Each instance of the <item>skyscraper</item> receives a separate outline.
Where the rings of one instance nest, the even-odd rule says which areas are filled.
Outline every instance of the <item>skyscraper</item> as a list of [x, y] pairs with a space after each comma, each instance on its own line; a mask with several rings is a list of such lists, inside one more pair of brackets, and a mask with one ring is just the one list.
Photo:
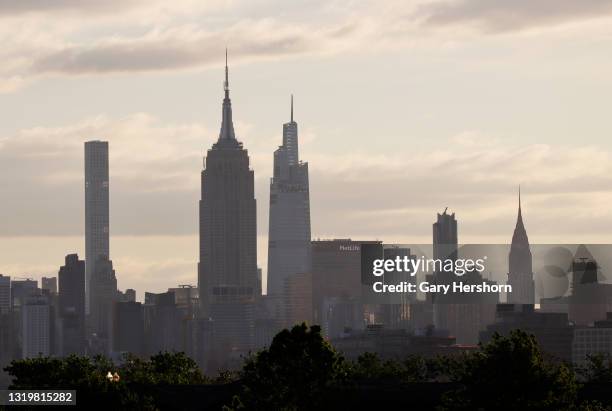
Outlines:
[[448, 259], [456, 260], [457, 258], [458, 241], [457, 226], [457, 221], [455, 217], [455, 213], [448, 214], [446, 208], [442, 214], [437, 213], [437, 220], [433, 225], [433, 249], [434, 259], [439, 259], [443, 260]]
[[509, 261], [508, 284], [512, 286], [512, 292], [507, 295], [508, 303], [515, 304], [535, 304], [535, 289], [534, 278], [532, 268], [532, 256], [528, 237], [523, 223], [521, 205], [520, 187], [519, 194], [518, 215], [513, 235], [509, 257]]
[[43, 290], [47, 290], [52, 294], [57, 294], [58, 289], [57, 278], [58, 277], [42, 277], [41, 280], [41, 289]]
[[222, 107], [222, 122], [218, 140], [207, 153], [201, 177], [201, 199], [199, 203], [200, 233], [200, 252], [198, 270], [198, 279], [200, 314], [204, 317], [212, 317], [216, 327], [223, 329], [223, 335], [217, 334], [227, 349], [237, 351], [248, 349], [251, 342], [253, 326], [253, 305], [257, 288], [256, 219], [256, 201], [254, 197], [254, 172], [249, 167], [249, 156], [242, 144], [236, 139], [232, 119], [232, 112], [229, 88], [227, 59], [226, 55], [224, 91], [225, 95]]
[[117, 352], [128, 352], [135, 355], [143, 355], [144, 351], [144, 313], [142, 304], [134, 301], [117, 302], [114, 317], [113, 350]]
[[0, 274], [0, 367], [5, 367], [12, 358], [13, 350], [14, 347], [13, 342], [14, 340], [12, 331], [11, 300], [11, 284], [10, 277]]
[[[452, 292], [448, 294], [442, 293], [435, 294], [433, 310], [435, 327], [449, 332], [451, 336], [455, 337], [458, 344], [477, 344], [479, 336], [479, 332], [494, 320], [495, 307], [499, 300], [497, 293], [460, 293]], [[446, 208], [442, 214], [437, 213], [437, 220], [433, 225], [433, 254], [435, 259], [456, 261], [459, 255], [457, 221], [454, 213], [449, 215]], [[458, 278], [454, 271], [441, 271], [434, 274], [435, 281], [439, 284], [453, 284]], [[483, 278], [480, 272], [475, 271], [461, 276], [460, 281], [470, 284], [480, 284], [484, 282], [494, 283]]]
[[20, 306], [24, 305], [26, 298], [31, 296], [40, 294], [40, 290], [38, 287], [38, 281], [27, 278], [26, 279], [14, 280], [11, 281], [11, 290], [10, 294], [11, 298], [11, 307], [18, 310]]
[[86, 309], [89, 313], [91, 293], [91, 280], [97, 261], [101, 255], [110, 258], [109, 249], [109, 167], [108, 142], [102, 141], [90, 141], [85, 143], [85, 244], [86, 252], [85, 256], [86, 266]]
[[95, 270], [92, 274], [91, 281], [90, 315], [91, 331], [96, 336], [92, 340], [95, 347], [91, 350], [98, 353], [104, 353], [108, 354], [112, 344], [113, 318], [113, 309], [118, 297], [116, 276], [112, 261], [105, 255], [101, 255], [97, 260], [95, 266]]
[[273, 177], [270, 183], [270, 203], [268, 257], [268, 296], [280, 295], [283, 291], [285, 279], [298, 274], [311, 273], [311, 243], [308, 163], [299, 162], [298, 139], [298, 126], [293, 117], [293, 95], [291, 101], [291, 120], [283, 125], [283, 143], [274, 153]]
[[47, 297], [41, 296], [32, 296], [26, 298], [21, 308], [21, 314], [22, 324], [21, 328], [22, 342], [22, 358], [29, 358], [41, 356], [45, 357], [51, 355], [51, 307]]
[[362, 247], [368, 245], [375, 247], [379, 247], [382, 255], [382, 241], [354, 241], [350, 239], [312, 240], [312, 319], [315, 324], [321, 324], [326, 336], [332, 338], [343, 332], [344, 328], [361, 329], [365, 327], [365, 313], [363, 297], [362, 268]]
[[76, 354], [83, 354], [85, 346], [85, 261], [79, 259], [77, 254], [70, 254], [65, 257], [65, 265], [60, 267], [58, 275], [59, 283], [59, 312], [61, 327], [62, 347], [61, 351], [63, 355]]
[[11, 281], [9, 276], [5, 276], [0, 273], [0, 315], [6, 314], [10, 311], [11, 307]]

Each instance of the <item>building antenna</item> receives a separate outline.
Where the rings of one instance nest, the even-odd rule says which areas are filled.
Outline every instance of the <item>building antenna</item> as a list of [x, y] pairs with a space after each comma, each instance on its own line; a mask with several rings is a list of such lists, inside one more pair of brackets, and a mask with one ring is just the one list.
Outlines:
[[228, 51], [226, 46], [225, 55], [225, 76], [224, 89], [226, 93], [226, 96], [229, 89], [229, 85], [228, 66]]

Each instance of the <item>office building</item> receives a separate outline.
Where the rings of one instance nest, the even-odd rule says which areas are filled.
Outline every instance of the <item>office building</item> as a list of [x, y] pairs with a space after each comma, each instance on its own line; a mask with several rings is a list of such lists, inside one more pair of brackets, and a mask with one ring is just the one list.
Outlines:
[[109, 353], [111, 349], [113, 325], [113, 310], [118, 297], [117, 284], [116, 276], [112, 261], [105, 255], [101, 255], [97, 259], [90, 283], [91, 298], [90, 303], [90, 330], [92, 334], [91, 339], [91, 351], [102, 353]]
[[449, 214], [447, 207], [442, 214], [438, 213], [437, 216], [437, 220], [433, 225], [433, 258], [438, 260], [444, 260], [448, 259], [457, 260], [458, 239], [457, 221], [455, 217], [455, 213]]
[[313, 286], [311, 273], [298, 273], [290, 276], [284, 279], [284, 287], [283, 296], [284, 300], [283, 305], [285, 309], [285, 323], [288, 327], [305, 322], [309, 324], [313, 323], [312, 317], [313, 309], [312, 296]]
[[574, 330], [574, 335], [572, 347], [572, 359], [574, 364], [581, 367], [587, 365], [589, 356], [596, 356], [601, 355], [608, 358], [612, 358], [612, 312], [608, 312], [605, 320], [596, 321], [592, 327], [576, 327]]
[[11, 301], [11, 282], [10, 277], [0, 274], [0, 368], [5, 367], [12, 360], [14, 351], [14, 337], [12, 324]]
[[38, 287], [38, 282], [34, 280], [30, 279], [23, 279], [17, 280], [15, 279], [11, 281], [11, 307], [14, 309], [19, 309], [20, 306], [24, 304], [26, 298], [33, 296], [39, 295], [40, 291]]
[[117, 302], [135, 302], [136, 300], [136, 290], [132, 289], [126, 289], [125, 292], [119, 291], [118, 292]]
[[519, 199], [518, 214], [515, 228], [513, 234], [509, 258], [508, 284], [512, 286], [512, 292], [508, 293], [507, 298], [508, 303], [519, 304], [535, 304], [535, 288], [534, 277], [532, 267], [532, 256], [528, 237], [524, 225], [522, 217], [520, 190], [519, 190]]
[[0, 274], [0, 315], [9, 313], [11, 309], [11, 277]]
[[[474, 345], [478, 343], [479, 333], [495, 320], [496, 304], [499, 303], [499, 295], [495, 293], [453, 293], [443, 294], [439, 293], [433, 296], [434, 326], [439, 331], [446, 331], [456, 339], [457, 344], [466, 345]], [[446, 208], [442, 214], [437, 213], [437, 220], [433, 225], [433, 252], [434, 258], [444, 261], [449, 260], [456, 261], [459, 254], [457, 221], [454, 213], [448, 214]], [[484, 279], [481, 272], [474, 271], [463, 274], [460, 279], [464, 284], [480, 284], [485, 283], [495, 286], [495, 282]], [[432, 279], [439, 284], [453, 284], [458, 278], [454, 271], [442, 271], [434, 272]]]
[[113, 352], [124, 352], [139, 356], [144, 355], [145, 342], [144, 321], [144, 313], [142, 304], [138, 302], [130, 301], [126, 302], [119, 302], [115, 304], [114, 319], [113, 346]]
[[175, 297], [175, 303], [179, 308], [184, 309], [189, 316], [194, 316], [197, 312], [199, 301], [199, 297], [198, 288], [192, 285], [180, 285], [174, 288], [169, 288], [168, 291], [173, 293]]
[[51, 307], [47, 298], [42, 296], [32, 296], [25, 299], [21, 308], [21, 317], [22, 321], [21, 328], [22, 358], [32, 358], [41, 356], [43, 357], [51, 355], [52, 339], [51, 330]]
[[[283, 125], [283, 143], [274, 153], [273, 176], [270, 183], [270, 203], [269, 226], [268, 255], [268, 273], [267, 294], [271, 296], [283, 295], [285, 280], [292, 276], [311, 272], [311, 242], [308, 164], [299, 160], [298, 137], [298, 126], [293, 117], [293, 96], [291, 102], [291, 120]], [[286, 298], [278, 298], [278, 302], [285, 302]], [[286, 312], [286, 308], [281, 308], [279, 312]]]
[[426, 358], [433, 358], [437, 356], [451, 356], [476, 350], [478, 346], [461, 346], [457, 345], [454, 337], [443, 335], [416, 335], [401, 329], [385, 329], [382, 325], [375, 324], [367, 326], [365, 330], [347, 332], [344, 336], [330, 340], [332, 345], [347, 359], [355, 360], [364, 353], [376, 353], [382, 360], [404, 360], [410, 356], [418, 356]]
[[[417, 293], [402, 293], [398, 295], [384, 295], [388, 300], [381, 305], [379, 314], [380, 322], [387, 329], [407, 329], [411, 328], [411, 314], [410, 305], [417, 302]], [[404, 282], [416, 285], [417, 279], [416, 275], [412, 276], [410, 272], [402, 271], [386, 270], [383, 278], [384, 284], [399, 284]], [[415, 260], [417, 257], [411, 253], [410, 248], [403, 247], [395, 245], [385, 245], [383, 249], [383, 255], [385, 260], [394, 260], [399, 257], [401, 259]]]
[[58, 275], [59, 283], [59, 322], [61, 333], [61, 355], [77, 354], [81, 355], [85, 353], [86, 341], [85, 316], [85, 261], [79, 259], [78, 254], [70, 254], [65, 257], [65, 265], [60, 267]]
[[572, 358], [572, 344], [574, 333], [574, 327], [569, 320], [567, 314], [559, 313], [542, 312], [535, 310], [533, 305], [515, 304], [498, 304], [495, 322], [487, 326], [485, 330], [480, 333], [480, 342], [485, 343], [491, 340], [495, 332], [505, 337], [513, 330], [519, 329], [529, 334], [534, 335], [543, 353], [551, 360], [571, 362]]
[[[330, 318], [342, 318], [331, 314], [329, 308], [335, 306], [344, 308], [338, 308], [335, 312], [344, 312], [348, 310], [347, 304], [353, 307], [348, 311], [361, 313], [346, 326], [355, 326], [362, 327], [365, 322], [362, 297], [361, 244], [377, 245], [382, 249], [382, 241], [354, 241], [350, 239], [334, 239], [332, 240], [317, 240], [312, 242], [312, 279], [313, 323], [322, 324], [326, 321], [331, 321]], [[344, 318], [353, 318], [353, 314]]]
[[213, 318], [217, 340], [221, 342], [226, 350], [248, 351], [252, 345], [254, 321], [252, 313], [259, 286], [257, 272], [257, 260], [256, 201], [254, 195], [254, 172], [250, 169], [248, 152], [236, 138], [233, 125], [227, 62], [226, 61], [224, 90], [225, 94], [222, 107], [222, 122], [218, 140], [207, 153], [201, 177], [201, 199], [199, 205], [200, 231], [200, 252], [198, 268], [199, 312], [202, 318]]
[[591, 326], [597, 321], [605, 320], [608, 312], [612, 312], [612, 284], [607, 284], [601, 281], [601, 270], [598, 263], [584, 245], [580, 245], [577, 249], [572, 262], [570, 270], [571, 276], [571, 294], [569, 297], [569, 319], [578, 326]]
[[52, 294], [57, 294], [58, 290], [58, 288], [57, 277], [42, 277], [41, 280], [41, 288], [42, 290], [46, 290]]
[[185, 351], [185, 336], [188, 317], [185, 310], [178, 307], [175, 301], [175, 295], [173, 292], [157, 293], [146, 293], [145, 295], [145, 308], [144, 306], [146, 350], [148, 354], [152, 355], [161, 351]]

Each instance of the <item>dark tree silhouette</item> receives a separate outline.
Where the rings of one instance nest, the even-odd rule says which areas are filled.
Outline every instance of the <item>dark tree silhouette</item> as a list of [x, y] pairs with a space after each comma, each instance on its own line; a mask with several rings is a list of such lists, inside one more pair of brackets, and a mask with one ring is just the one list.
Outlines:
[[[190, 385], [204, 384], [207, 380], [201, 373], [194, 361], [189, 358], [183, 353], [160, 353], [147, 360], [128, 356], [122, 365], [117, 366], [102, 356], [91, 358], [72, 355], [64, 358], [52, 358], [44, 357], [13, 361], [5, 370], [13, 377], [11, 389], [69, 389], [77, 391], [77, 404], [91, 406], [95, 404], [96, 408], [147, 410], [155, 409], [155, 386]], [[111, 381], [107, 376], [109, 372], [118, 376]]]
[[593, 355], [588, 355], [586, 366], [578, 369], [577, 372], [586, 382], [600, 384], [612, 383], [612, 360], [609, 355], [597, 354]]
[[322, 336], [320, 326], [309, 327], [304, 324], [294, 326], [291, 330], [284, 330], [275, 336], [269, 348], [262, 350], [247, 360], [241, 374], [243, 390], [229, 409], [272, 410], [290, 409], [301, 410], [317, 409], [320, 405], [322, 394], [335, 382], [344, 377], [345, 371], [343, 359]]
[[578, 385], [572, 370], [563, 364], [553, 364], [545, 362], [534, 336], [519, 330], [514, 330], [505, 338], [496, 333], [490, 342], [477, 351], [460, 360], [460, 365], [454, 368], [454, 373], [451, 377], [462, 384], [464, 388], [450, 393], [445, 397], [445, 409], [478, 410], [560, 410], [573, 409], [577, 396]]
[[172, 353], [164, 352], [160, 352], [146, 360], [133, 356], [127, 356], [124, 364], [121, 368], [122, 378], [132, 383], [151, 385], [198, 385], [210, 382], [201, 372], [196, 363], [183, 352]]

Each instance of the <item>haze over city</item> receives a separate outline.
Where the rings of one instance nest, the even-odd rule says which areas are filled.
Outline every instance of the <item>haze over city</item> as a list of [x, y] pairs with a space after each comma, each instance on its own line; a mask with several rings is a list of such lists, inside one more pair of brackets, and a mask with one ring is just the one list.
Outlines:
[[431, 242], [431, 223], [446, 206], [458, 214], [460, 242], [509, 242], [516, 218], [516, 189], [522, 184], [525, 221], [532, 243], [611, 242], [612, 213], [609, 209], [611, 180], [609, 102], [612, 61], [607, 51], [611, 33], [612, 1], [571, 1], [509, 2], [490, 10], [485, 1], [437, 2], [389, 2], [382, 8], [375, 2], [332, 1], [318, 2], [173, 2], [112, 1], [89, 3], [64, 0], [55, 2], [24, 1], [0, 3], [0, 55], [4, 63], [0, 69], [0, 272], [17, 277], [56, 275], [66, 253], [84, 254], [83, 142], [96, 139], [109, 141], [110, 163], [111, 251], [120, 287], [159, 292], [177, 284], [197, 284], [199, 180], [204, 153], [218, 137], [221, 112], [224, 48], [229, 48], [235, 132], [250, 154], [257, 202], [258, 264], [266, 273], [269, 181], [272, 174], [272, 152], [281, 144], [282, 124], [289, 121], [289, 95], [295, 95], [295, 119], [300, 125], [300, 157], [309, 163], [312, 238], [380, 239], [388, 243]]

